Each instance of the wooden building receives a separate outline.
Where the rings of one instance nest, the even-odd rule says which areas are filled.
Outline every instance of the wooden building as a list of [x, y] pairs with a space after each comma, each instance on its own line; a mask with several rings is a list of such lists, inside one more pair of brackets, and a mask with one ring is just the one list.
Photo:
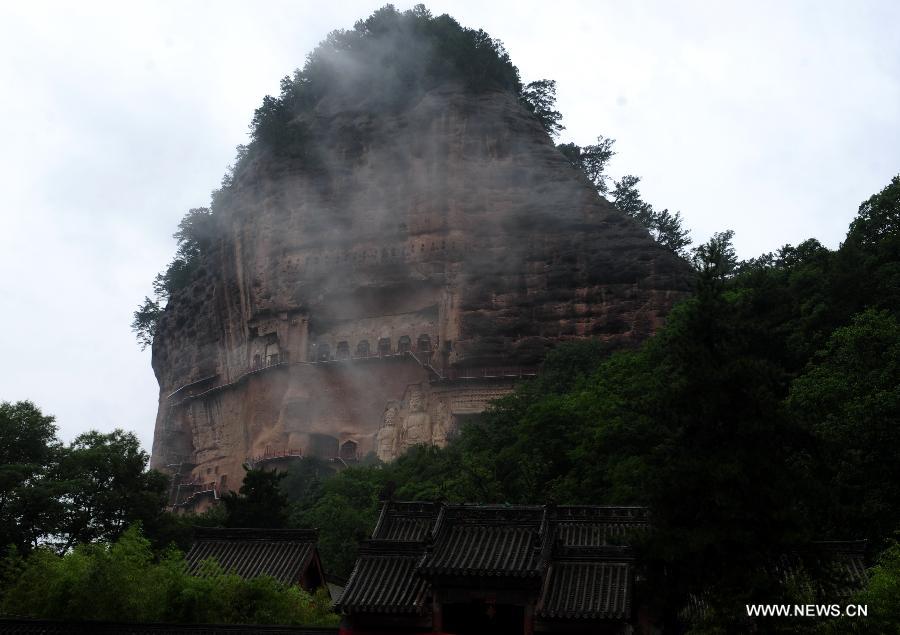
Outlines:
[[270, 576], [285, 584], [295, 584], [310, 592], [325, 585], [325, 578], [317, 548], [318, 530], [272, 529], [249, 529], [197, 528], [194, 542], [186, 557], [191, 572], [199, 575], [203, 574], [203, 562], [212, 557], [226, 571], [233, 571], [243, 578], [251, 578], [265, 575]]
[[383, 507], [371, 540], [363, 544], [357, 562], [336, 608], [345, 616], [343, 632], [348, 634], [435, 632], [460, 634], [501, 633], [626, 633], [631, 629], [634, 568], [629, 538], [649, 525], [645, 508], [585, 506], [498, 506], [448, 505], [414, 502], [387, 502]]

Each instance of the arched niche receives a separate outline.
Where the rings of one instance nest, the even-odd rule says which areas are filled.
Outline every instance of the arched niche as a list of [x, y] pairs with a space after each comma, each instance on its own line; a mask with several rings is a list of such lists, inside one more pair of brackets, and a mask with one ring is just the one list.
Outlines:
[[351, 440], [347, 440], [340, 445], [340, 458], [345, 461], [358, 461], [358, 442]]

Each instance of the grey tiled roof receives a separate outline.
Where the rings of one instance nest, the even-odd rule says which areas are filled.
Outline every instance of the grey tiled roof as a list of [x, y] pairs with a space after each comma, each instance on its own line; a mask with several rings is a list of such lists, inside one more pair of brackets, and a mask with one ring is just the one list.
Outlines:
[[297, 583], [316, 552], [317, 531], [311, 530], [220, 529], [197, 529], [194, 543], [185, 558], [192, 573], [200, 573], [202, 562], [213, 557], [224, 570], [233, 571], [243, 578], [250, 578], [265, 575], [271, 576], [283, 583]]
[[540, 594], [539, 610], [543, 619], [626, 619], [630, 608], [632, 569], [628, 548], [627, 541], [632, 529], [647, 527], [647, 516], [643, 509], [584, 506], [438, 505], [430, 503], [389, 502], [384, 505], [372, 539], [363, 545], [355, 568], [335, 609], [345, 613], [393, 613], [422, 614], [430, 608], [431, 584], [439, 587], [441, 578], [457, 585], [460, 578], [481, 578], [477, 585], [529, 585]]
[[442, 508], [432, 534], [432, 546], [420, 565], [424, 574], [539, 577], [546, 564], [541, 558], [542, 547], [545, 546], [546, 508], [535, 506], [499, 506], [447, 505]]
[[847, 598], [862, 588], [868, 583], [868, 573], [865, 566], [866, 541], [816, 541], [801, 553], [793, 553], [781, 557], [775, 567], [777, 574], [785, 580], [808, 573], [805, 569], [810, 565], [816, 572], [817, 591], [825, 598], [832, 600]]
[[435, 503], [425, 502], [390, 502], [383, 505], [378, 523], [371, 538], [378, 540], [405, 541], [421, 541], [425, 539], [433, 528], [438, 512], [438, 507]]
[[536, 615], [543, 618], [584, 619], [627, 619], [630, 613], [632, 566], [631, 562], [581, 561], [555, 561], [549, 568], [544, 590], [537, 606]]
[[364, 545], [342, 595], [336, 604], [336, 610], [354, 613], [391, 613], [418, 614], [423, 613], [430, 588], [426, 580], [418, 575], [416, 570], [422, 553], [421, 545], [411, 543], [400, 543], [389, 546], [372, 542]]
[[579, 546], [590, 547], [608, 545], [621, 545], [630, 544], [632, 537], [637, 533], [645, 531], [649, 528], [649, 521], [646, 509], [629, 507], [581, 506], [561, 506], [556, 509], [551, 522], [554, 527], [556, 539], [566, 546]]
[[541, 572], [539, 560], [541, 541], [537, 531], [526, 527], [508, 527], [496, 526], [465, 525], [451, 527], [436, 542], [433, 552], [426, 557], [422, 565], [422, 572], [462, 575], [495, 575], [538, 576]]

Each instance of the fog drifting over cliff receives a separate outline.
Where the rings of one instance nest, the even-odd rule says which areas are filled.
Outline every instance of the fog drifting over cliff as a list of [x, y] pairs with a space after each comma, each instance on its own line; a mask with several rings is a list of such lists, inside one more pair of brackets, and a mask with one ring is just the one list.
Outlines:
[[[173, 3], [130, 9], [111, 3], [86, 6], [34, 5], [0, 8], [0, 80], [6, 88], [0, 114], [4, 147], [0, 176], [4, 199], [0, 219], [0, 308], [2, 312], [0, 400], [31, 399], [58, 419], [64, 439], [92, 427], [135, 429], [149, 450], [157, 394], [147, 352], [140, 353], [128, 328], [133, 310], [175, 249], [171, 236], [186, 209], [207, 204], [264, 94], [277, 94], [279, 78], [295, 69], [329, 30], [348, 27], [378, 6], [364, 3], [316, 4], [273, 3], [262, 9], [236, 3], [187, 7]], [[813, 236], [835, 248], [859, 202], [881, 188], [900, 167], [900, 58], [891, 26], [900, 22], [900, 9], [893, 3], [712, 6], [707, 3], [573, 4], [469, 3], [429, 3], [432, 14], [449, 13], [466, 26], [483, 29], [503, 42], [525, 79], [555, 78], [566, 130], [560, 140], [591, 143], [599, 133], [618, 139], [611, 174], [638, 173], [645, 199], [657, 205], [681, 210], [696, 241], [724, 228], [735, 229], [739, 256], [747, 257]]]

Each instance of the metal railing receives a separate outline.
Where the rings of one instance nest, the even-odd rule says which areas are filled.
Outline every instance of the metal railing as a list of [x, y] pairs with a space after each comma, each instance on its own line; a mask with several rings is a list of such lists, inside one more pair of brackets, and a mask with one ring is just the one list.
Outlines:
[[261, 464], [272, 460], [286, 458], [302, 458], [302, 449], [288, 448], [280, 450], [272, 450], [267, 445], [262, 455], [247, 457], [245, 463], [252, 469]]
[[220, 487], [216, 481], [207, 481], [193, 480], [180, 483], [177, 487], [173, 507], [190, 507], [198, 497], [207, 494], [212, 494], [214, 500], [220, 499]]
[[[247, 371], [237, 376], [233, 381], [211, 387], [195, 393], [189, 391], [181, 400], [172, 405], [178, 407], [189, 401], [226, 388], [241, 382], [248, 376], [271, 368], [301, 365], [335, 364], [366, 360], [411, 358], [434, 375], [440, 381], [474, 380], [503, 378], [507, 379], [535, 377], [539, 374], [539, 366], [506, 366], [438, 369], [431, 364], [432, 351], [428, 351], [425, 357], [422, 352], [417, 353], [410, 350], [405, 352], [383, 353], [376, 352], [363, 356], [355, 356], [345, 359], [311, 360], [303, 362], [291, 362], [287, 352], [269, 356], [265, 361], [254, 362]], [[170, 397], [193, 385], [201, 382], [192, 382], [171, 393]], [[423, 355], [424, 359], [420, 359], [419, 355]]]

